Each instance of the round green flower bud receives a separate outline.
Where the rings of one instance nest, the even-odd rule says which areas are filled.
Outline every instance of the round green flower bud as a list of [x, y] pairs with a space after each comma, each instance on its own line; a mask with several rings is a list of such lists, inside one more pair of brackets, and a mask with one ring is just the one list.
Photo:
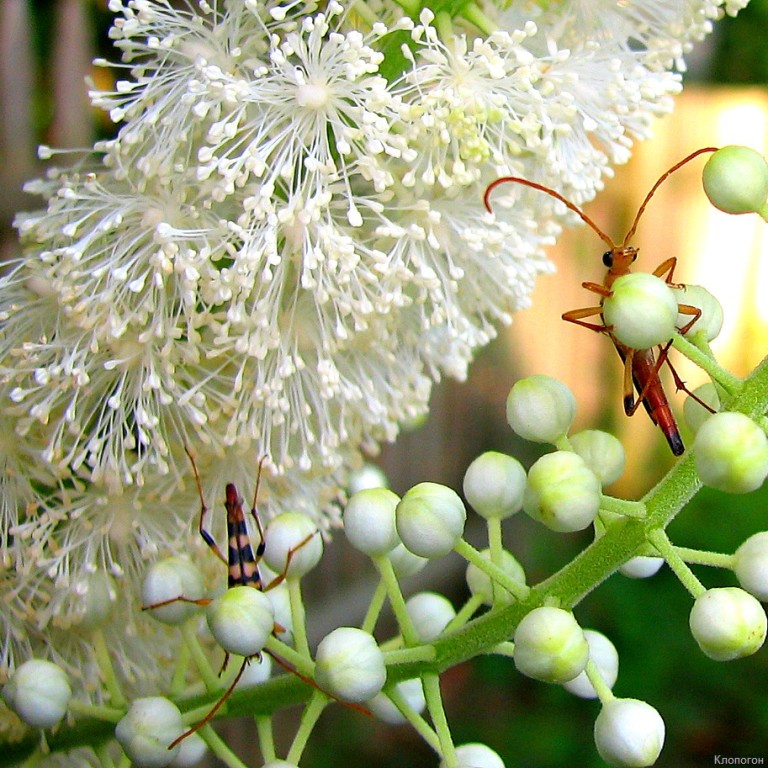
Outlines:
[[581, 457], [571, 451], [557, 451], [540, 457], [530, 468], [522, 508], [531, 517], [557, 532], [570, 532], [584, 529], [593, 522], [600, 508], [601, 496], [600, 482]]
[[[719, 335], [723, 322], [723, 309], [717, 298], [702, 286], [694, 285], [684, 285], [684, 286], [672, 289], [678, 304], [693, 306], [701, 309], [701, 315], [686, 333], [685, 335], [702, 334], [707, 341], [711, 341]], [[692, 315], [679, 313], [676, 322], [676, 328], [683, 328], [694, 319]]]
[[[365, 704], [378, 719], [392, 725], [398, 725], [408, 722], [406, 718], [385, 693], [379, 693]], [[397, 692], [404, 698], [414, 712], [420, 713], [424, 709], [426, 704], [422, 684], [419, 678], [402, 681], [396, 685]]]
[[520, 380], [513, 385], [506, 402], [506, 412], [507, 420], [514, 432], [525, 439], [535, 442], [554, 443], [568, 432], [575, 416], [576, 402], [574, 395], [566, 385], [554, 378], [544, 375], [536, 374]]
[[[606, 685], [611, 689], [615, 683], [618, 675], [619, 658], [617, 650], [611, 641], [603, 634], [593, 630], [585, 629], [584, 633], [589, 647], [589, 657], [596, 665]], [[564, 683], [564, 688], [570, 692], [582, 698], [592, 699], [597, 698], [597, 694], [585, 671], [583, 671], [573, 679]]]
[[411, 552], [400, 542], [387, 556], [391, 563], [396, 576], [401, 579], [414, 575], [423, 569], [430, 560], [419, 556]]
[[386, 680], [386, 669], [383, 655], [372, 635], [360, 629], [348, 627], [341, 627], [334, 630], [319, 643], [316, 655], [315, 680], [320, 687], [343, 701], [359, 703], [369, 700], [380, 692]]
[[603, 304], [603, 316], [606, 324], [612, 328], [611, 333], [624, 345], [634, 349], [645, 350], [666, 342], [673, 336], [678, 313], [677, 300], [669, 285], [662, 279], [652, 274], [639, 272], [622, 275], [613, 282], [610, 296], [605, 298]]
[[106, 573], [96, 572], [77, 581], [73, 586], [75, 601], [71, 618], [78, 627], [87, 630], [91, 630], [103, 626], [109, 621], [116, 596], [116, 588], [113, 578]]
[[188, 736], [178, 745], [179, 751], [171, 764], [172, 768], [193, 768], [199, 764], [208, 749], [207, 745], [197, 733], [193, 733]]
[[517, 668], [521, 673], [533, 678], [547, 682], [563, 683], [573, 679], [583, 671], [589, 656], [589, 647], [583, 631], [570, 612], [557, 608], [544, 606], [534, 609], [521, 620], [514, 634], [514, 661]]
[[375, 465], [367, 463], [360, 468], [353, 472], [350, 478], [348, 488], [348, 493], [352, 495], [360, 491], [377, 488], [388, 488], [389, 484], [386, 476], [382, 469]]
[[610, 433], [599, 430], [584, 430], [573, 435], [569, 438], [572, 450], [582, 458], [598, 479], [602, 486], [607, 486], [619, 479], [623, 473], [626, 459], [624, 448], [620, 440]]
[[[488, 575], [471, 562], [467, 567], [465, 578], [471, 594], [480, 596], [486, 605], [504, 605], [514, 602], [515, 598], [499, 584], [492, 581]], [[525, 586], [526, 579], [523, 567], [509, 551], [503, 550], [501, 560], [500, 567], [511, 579]], [[490, 560], [490, 549], [485, 549], [481, 553], [486, 559]]]
[[761, 532], [753, 535], [743, 542], [734, 554], [733, 569], [741, 586], [761, 601], [768, 601], [768, 532]]
[[479, 515], [487, 519], [494, 518], [504, 519], [521, 510], [526, 478], [524, 467], [514, 458], [495, 451], [489, 451], [478, 456], [468, 467], [463, 480], [463, 489], [466, 499]]
[[734, 412], [721, 412], [712, 415], [700, 428], [693, 443], [695, 466], [698, 475], [705, 485], [731, 493], [747, 493], [759, 488], [768, 474], [768, 439], [762, 429], [746, 415]]
[[406, 492], [396, 509], [396, 527], [403, 544], [414, 554], [427, 558], [435, 558], [443, 556], [452, 551], [462, 534], [466, 520], [466, 510], [460, 497], [448, 487], [430, 482], [423, 482], [413, 487]]
[[[192, 616], [200, 608], [189, 600], [201, 600], [205, 594], [205, 587], [201, 572], [187, 557], [176, 556], [164, 559], [152, 565], [146, 573], [142, 586], [142, 604], [155, 619], [164, 623], [173, 625], [182, 623]], [[172, 601], [165, 605], [157, 605], [166, 601]], [[175, 599], [182, 597], [186, 600]]]
[[39, 728], [50, 728], [59, 723], [66, 714], [72, 694], [67, 673], [59, 666], [49, 661], [41, 659], [30, 659], [17, 667], [2, 690], [2, 698], [11, 709], [28, 725]]
[[[455, 747], [458, 768], [505, 768], [504, 763], [497, 753], [482, 743], [468, 743]], [[438, 768], [446, 768], [446, 760], [441, 760]]]
[[727, 661], [751, 655], [761, 647], [765, 639], [767, 625], [765, 613], [759, 601], [749, 593], [737, 587], [711, 588], [695, 600], [689, 619], [689, 625], [693, 636], [701, 649], [708, 657], [718, 661]]
[[385, 555], [397, 546], [400, 542], [395, 525], [395, 510], [400, 498], [390, 490], [383, 488], [360, 490], [352, 496], [347, 504], [343, 514], [344, 532], [353, 547], [372, 557]]
[[172, 750], [168, 746], [185, 731], [180, 711], [170, 700], [162, 697], [148, 697], [134, 700], [127, 713], [118, 723], [115, 730], [115, 736], [126, 754], [135, 765], [141, 768], [161, 768], [170, 764], [180, 752], [180, 745], [176, 745]]
[[754, 150], [744, 146], [727, 146], [712, 154], [704, 168], [702, 178], [704, 190], [712, 205], [726, 213], [739, 214], [755, 212], [765, 205], [768, 195], [768, 166], [764, 157]]
[[436, 592], [420, 592], [410, 597], [406, 602], [406, 610], [420, 640], [426, 643], [431, 642], [437, 638], [456, 614], [454, 607], [448, 599]]
[[620, 573], [630, 578], [640, 579], [641, 578], [648, 578], [656, 574], [665, 562], [663, 558], [652, 556], [637, 556], [632, 558], [619, 568]]
[[265, 587], [270, 587], [264, 592], [272, 606], [275, 625], [279, 625], [280, 631], [275, 633], [278, 638], [292, 645], [293, 619], [290, 603], [290, 589], [285, 581], [279, 583], [272, 587], [270, 586], [278, 575], [262, 562], [259, 566], [260, 576]]
[[227, 652], [246, 657], [256, 655], [262, 650], [274, 627], [274, 615], [272, 605], [266, 594], [254, 587], [242, 585], [230, 588], [214, 599], [208, 607], [206, 614], [208, 627], [219, 645]]
[[596, 746], [601, 758], [609, 764], [621, 768], [640, 768], [653, 765], [658, 758], [664, 743], [665, 733], [664, 722], [656, 709], [645, 702], [635, 699], [626, 698], [610, 700], [604, 704], [595, 722], [594, 729], [594, 737]]
[[264, 561], [276, 573], [286, 573], [286, 578], [301, 578], [316, 566], [323, 554], [323, 542], [316, 525], [308, 516], [298, 512], [286, 512], [278, 515], [269, 522], [264, 534], [265, 542]]
[[[698, 432], [702, 424], [712, 416], [712, 412], [708, 410], [695, 399], [688, 395], [684, 403], [683, 412], [684, 418], [688, 426], [694, 434]], [[720, 401], [715, 385], [709, 382], [694, 389], [693, 393], [715, 411], [718, 411], [720, 407]]]

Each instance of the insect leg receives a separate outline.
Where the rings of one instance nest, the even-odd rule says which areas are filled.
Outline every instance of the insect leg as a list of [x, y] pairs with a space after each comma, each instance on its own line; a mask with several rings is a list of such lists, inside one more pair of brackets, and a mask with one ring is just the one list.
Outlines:
[[323, 693], [330, 698], [344, 706], [359, 712], [369, 717], [373, 714], [362, 705], [342, 700], [318, 686], [316, 682], [310, 678], [304, 675], [271, 651], [265, 648], [264, 652], [268, 654], [277, 664], [287, 671], [297, 676], [300, 680]]
[[687, 323], [677, 330], [684, 335], [698, 320], [701, 316], [702, 312], [700, 308], [691, 305], [683, 304], [678, 304], [678, 313], [686, 315], [691, 315], [692, 319]]
[[295, 553], [297, 552], [311, 540], [311, 539], [320, 532], [316, 531], [308, 535], [295, 546], [289, 549], [287, 553], [285, 565], [283, 571], [279, 574], [267, 585], [263, 589], [265, 592], [270, 590], [277, 586], [285, 580], [290, 566], [291, 561]]
[[250, 512], [255, 522], [259, 536], [259, 542], [256, 548], [255, 557], [257, 561], [263, 556], [265, 545], [265, 539], [264, 532], [257, 510], [257, 501], [263, 465], [267, 458], [266, 454], [260, 458], [258, 466], [257, 476], [253, 499]]
[[660, 264], [653, 272], [654, 275], [658, 277], [664, 277], [665, 281], [668, 285], [675, 286], [672, 282], [673, 273], [676, 266], [677, 261], [676, 257], [670, 257]]
[[717, 412], [710, 405], [705, 402], [693, 392], [688, 389], [686, 385], [670, 362], [668, 356], [665, 355], [664, 359], [672, 375], [675, 386], [677, 391], [683, 391], [708, 411], [711, 413]]
[[182, 595], [181, 595], [155, 603], [141, 606], [142, 611], [154, 609], [158, 608], [178, 602], [183, 602], [205, 607], [211, 603], [211, 598], [202, 598], [196, 599], [188, 598]]
[[203, 492], [200, 478], [196, 463], [192, 454], [187, 446], [183, 446], [191, 463], [193, 474], [201, 504], [198, 529], [201, 536], [207, 545], [222, 562], [226, 564], [228, 563], [227, 559], [223, 554], [210, 533], [204, 528], [204, 520], [205, 516], [208, 511]]
[[604, 323], [599, 325], [595, 323], [585, 322], [580, 318], [591, 317], [602, 313], [602, 307], [598, 306], [572, 310], [562, 314], [562, 319], [564, 320], [600, 333], [607, 332], [608, 330]]
[[187, 737], [196, 732], [202, 727], [212, 720], [215, 715], [232, 693], [240, 680], [251, 657], [245, 657], [240, 669], [230, 685], [217, 702], [201, 721], [186, 731], [169, 744], [168, 749], [171, 750]]
[[633, 371], [633, 361], [635, 350], [631, 348], [627, 348], [624, 357], [623, 392], [623, 405], [626, 416], [632, 416], [642, 402], [646, 386], [635, 401], [634, 396]]

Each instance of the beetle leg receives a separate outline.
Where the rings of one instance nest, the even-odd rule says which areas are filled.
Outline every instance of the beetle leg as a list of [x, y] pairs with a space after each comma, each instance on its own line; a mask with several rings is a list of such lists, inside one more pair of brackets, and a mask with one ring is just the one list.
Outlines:
[[585, 322], [580, 318], [590, 317], [601, 314], [603, 307], [597, 306], [572, 310], [562, 314], [562, 319], [600, 333], [608, 332], [609, 329], [604, 324], [600, 324]]
[[628, 348], [624, 360], [623, 391], [623, 405], [626, 416], [632, 416], [635, 412], [642, 401], [642, 394], [635, 401], [634, 394], [634, 388], [632, 370], [635, 349]]
[[[658, 277], [663, 277], [668, 284], [673, 285], [672, 280], [674, 270], [676, 266], [677, 260], [675, 257], [670, 257], [660, 264], [653, 272], [654, 275]], [[665, 273], [667, 273], [665, 278]]]
[[680, 314], [693, 316], [690, 321], [677, 330], [679, 333], [683, 335], [696, 323], [701, 316], [702, 312], [700, 308], [691, 305], [683, 304], [678, 304], [678, 311]]

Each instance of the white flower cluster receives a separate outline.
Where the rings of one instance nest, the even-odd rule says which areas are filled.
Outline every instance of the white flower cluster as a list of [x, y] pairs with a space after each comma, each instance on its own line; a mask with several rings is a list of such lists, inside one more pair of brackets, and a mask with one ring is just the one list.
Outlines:
[[8, 579], [1, 663], [12, 666], [31, 615], [38, 632], [94, 573], [132, 577], [159, 550], [178, 551], [199, 508], [184, 447], [195, 453], [212, 505], [228, 480], [252, 489], [259, 457], [266, 457], [263, 502], [310, 513], [322, 528], [329, 526], [342, 475], [364, 449], [394, 438], [401, 424], [425, 412], [432, 383], [443, 374], [463, 377], [472, 356], [527, 300], [537, 274], [551, 270], [542, 252], [566, 217], [548, 199], [520, 187], [499, 198], [495, 217], [483, 210], [482, 189], [499, 174], [514, 173], [554, 186], [579, 202], [593, 196], [612, 163], [626, 161], [632, 140], [645, 136], [652, 115], [668, 110], [681, 78], [668, 68], [722, 11], [714, 0], [637, 4], [598, 2], [468, 4], [456, 19], [438, 1], [412, 19], [392, 2], [337, 2], [229, 0], [109, 0], [116, 17], [111, 33], [126, 73], [112, 92], [91, 94], [120, 127], [115, 139], [97, 145], [91, 158], [28, 186], [46, 199], [45, 209], [17, 218], [25, 254], [0, 283], [0, 418], [2, 422], [2, 541], [5, 564], [18, 567]]

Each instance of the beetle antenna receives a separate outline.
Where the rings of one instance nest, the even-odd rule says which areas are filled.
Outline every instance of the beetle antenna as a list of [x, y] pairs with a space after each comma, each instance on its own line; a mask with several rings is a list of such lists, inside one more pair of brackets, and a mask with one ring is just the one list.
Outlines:
[[583, 211], [552, 188], [528, 180], [523, 178], [511, 176], [505, 176], [497, 179], [488, 186], [484, 194], [484, 204], [487, 210], [491, 213], [493, 212], [490, 204], [490, 194], [500, 185], [504, 183], [518, 183], [546, 193], [563, 203], [567, 208], [577, 214], [603, 241], [607, 243], [612, 250], [616, 248], [614, 241], [599, 228], [590, 217], [586, 215]]
[[622, 243], [622, 247], [626, 246], [635, 233], [639, 220], [653, 195], [656, 191], [667, 178], [681, 167], [701, 154], [711, 152], [715, 152], [718, 148], [709, 147], [699, 149], [690, 154], [667, 170], [656, 182], [646, 196], [638, 210], [634, 220]]

